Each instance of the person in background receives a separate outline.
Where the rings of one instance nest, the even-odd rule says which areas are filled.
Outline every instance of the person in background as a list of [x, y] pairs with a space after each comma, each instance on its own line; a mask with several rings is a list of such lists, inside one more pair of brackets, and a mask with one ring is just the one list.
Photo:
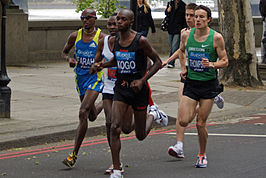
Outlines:
[[136, 20], [137, 22], [136, 31], [140, 33], [144, 36], [147, 37], [149, 30], [149, 28], [150, 26], [153, 34], [156, 32], [154, 22], [151, 13], [151, 9], [146, 0], [137, 0], [137, 13]]
[[[168, 41], [170, 48], [170, 56], [179, 48], [180, 40], [180, 36], [181, 30], [187, 26], [186, 23], [185, 17], [186, 5], [182, 0], [170, 0], [172, 1], [168, 2], [165, 12], [165, 15], [169, 16], [168, 35]], [[175, 66], [175, 61], [173, 60], [166, 66], [169, 68], [174, 68]]]

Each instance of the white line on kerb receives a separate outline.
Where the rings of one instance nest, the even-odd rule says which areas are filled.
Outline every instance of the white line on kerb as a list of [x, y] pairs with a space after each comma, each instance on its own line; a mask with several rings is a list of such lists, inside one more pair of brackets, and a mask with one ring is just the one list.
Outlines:
[[[208, 133], [209, 136], [218, 136], [233, 137], [265, 137], [266, 139], [266, 135], [259, 135], [243, 134], [224, 134], [212, 133]], [[185, 133], [185, 135], [189, 135], [196, 136], [199, 134], [195, 133]], [[177, 133], [171, 132], [167, 133], [166, 134], [174, 135]]]

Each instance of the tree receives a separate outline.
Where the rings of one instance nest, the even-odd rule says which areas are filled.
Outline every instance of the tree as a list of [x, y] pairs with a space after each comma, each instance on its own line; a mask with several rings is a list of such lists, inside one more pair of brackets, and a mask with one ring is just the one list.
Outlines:
[[96, 10], [97, 14], [101, 15], [106, 18], [107, 18], [114, 13], [115, 13], [118, 8], [122, 8], [122, 6], [117, 6], [119, 5], [119, 1], [117, 0], [73, 0], [73, 2], [77, 7], [76, 13], [77, 12], [82, 11], [87, 8], [91, 8], [95, 10]]
[[259, 75], [258, 70], [258, 60], [256, 55], [255, 44], [255, 40], [253, 20], [252, 18], [250, 0], [218, 0], [219, 8], [219, 18], [220, 32], [224, 35], [225, 43], [229, 61], [229, 65], [227, 68], [220, 70], [220, 79], [225, 85], [232, 86], [239, 86], [248, 87], [246, 86], [256, 87], [263, 84]]

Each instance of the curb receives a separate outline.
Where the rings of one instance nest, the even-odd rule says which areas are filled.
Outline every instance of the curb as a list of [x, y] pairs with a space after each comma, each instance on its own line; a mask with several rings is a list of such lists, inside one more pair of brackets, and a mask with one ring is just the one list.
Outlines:
[[[36, 136], [32, 136], [21, 139], [17, 139], [6, 141], [0, 142], [0, 151], [1, 151], [14, 148], [19, 148], [26, 147], [48, 143], [53, 143], [58, 142], [64, 140], [72, 140], [75, 138], [76, 134], [76, 129], [72, 130], [70, 130], [40, 135]], [[87, 129], [86, 136], [84, 137], [91, 137], [99, 135], [102, 135], [106, 133], [105, 125], [101, 126], [93, 127]], [[168, 116], [168, 126], [170, 125], [174, 125], [176, 120], [174, 117]], [[157, 124], [154, 124], [152, 128], [161, 128], [164, 127]]]

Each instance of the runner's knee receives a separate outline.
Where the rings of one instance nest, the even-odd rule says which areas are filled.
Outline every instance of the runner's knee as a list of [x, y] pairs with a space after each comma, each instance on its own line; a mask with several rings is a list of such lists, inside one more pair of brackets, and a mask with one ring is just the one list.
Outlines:
[[130, 128], [123, 128], [122, 126], [122, 132], [126, 134], [128, 134], [132, 132], [132, 129]]
[[197, 129], [201, 129], [206, 127], [206, 122], [199, 120], [198, 119], [196, 125]]
[[121, 131], [121, 130], [118, 124], [116, 124], [112, 123], [111, 126], [111, 135], [118, 136], [120, 135]]
[[188, 122], [180, 121], [179, 122], [180, 126], [185, 127], [187, 127], [189, 123]]
[[80, 121], [84, 121], [87, 120], [88, 114], [88, 110], [87, 110], [84, 108], [80, 108], [79, 113], [79, 119]]

